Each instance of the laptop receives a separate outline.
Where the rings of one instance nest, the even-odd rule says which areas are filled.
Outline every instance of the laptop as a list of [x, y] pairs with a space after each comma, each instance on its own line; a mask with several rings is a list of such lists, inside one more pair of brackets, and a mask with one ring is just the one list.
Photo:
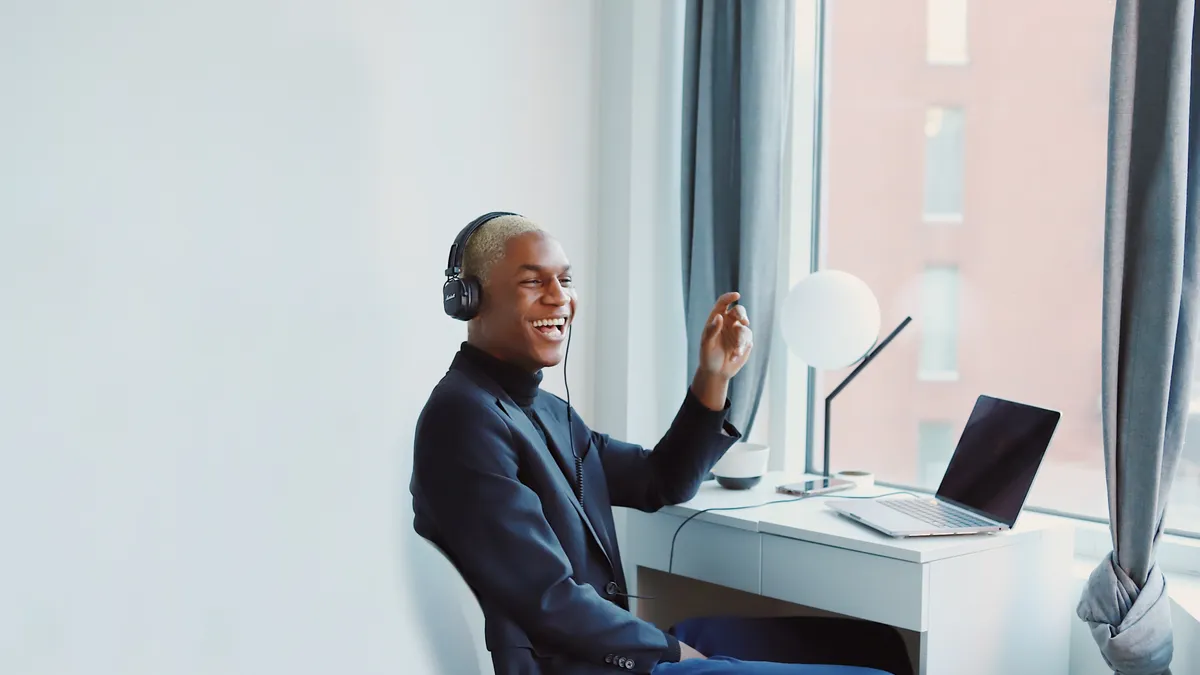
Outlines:
[[896, 496], [871, 499], [829, 499], [828, 506], [840, 514], [893, 537], [906, 537], [990, 533], [1012, 529], [1023, 507], [1061, 416], [1059, 412], [984, 395], [978, 397], [934, 497]]

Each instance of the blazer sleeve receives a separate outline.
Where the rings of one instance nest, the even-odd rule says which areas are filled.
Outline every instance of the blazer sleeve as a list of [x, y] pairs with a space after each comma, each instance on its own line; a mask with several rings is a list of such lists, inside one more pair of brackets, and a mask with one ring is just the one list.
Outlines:
[[444, 406], [441, 414], [434, 410], [418, 427], [415, 442], [413, 482], [415, 504], [433, 523], [441, 545], [455, 562], [462, 576], [476, 592], [501, 608], [538, 645], [574, 659], [598, 664], [615, 663], [623, 656], [630, 672], [647, 673], [659, 662], [679, 660], [679, 648], [677, 639], [599, 595], [595, 589], [572, 579], [572, 566], [543, 513], [539, 497], [518, 479], [518, 462], [511, 431], [500, 411], [475, 404], [469, 423], [464, 423], [461, 406]]
[[714, 411], [704, 406], [689, 389], [669, 429], [653, 450], [614, 439], [606, 435], [593, 432], [593, 441], [601, 454], [612, 504], [649, 512], [655, 511], [666, 505], [678, 504], [694, 497], [709, 470], [742, 435], [726, 419], [729, 401], [721, 411]]

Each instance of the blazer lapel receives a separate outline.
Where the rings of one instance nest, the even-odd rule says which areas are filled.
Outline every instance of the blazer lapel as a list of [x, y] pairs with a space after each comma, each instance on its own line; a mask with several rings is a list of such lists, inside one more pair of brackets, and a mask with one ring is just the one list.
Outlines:
[[[575, 488], [560, 464], [556, 460], [550, 472], [557, 476], [559, 488], [569, 496], [568, 500], [577, 512], [606, 559], [611, 569], [613, 563], [604, 542], [576, 497]], [[497, 399], [502, 408], [519, 430], [534, 447], [546, 448], [545, 458], [553, 457], [556, 453], [543, 442], [541, 436], [534, 427], [533, 423], [518, 406], [505, 395], [498, 395]], [[561, 424], [547, 424], [550, 439], [561, 448], [567, 448], [565, 436], [560, 428]], [[574, 457], [570, 457], [570, 474], [574, 476]]]
[[[588, 446], [584, 430], [576, 428], [573, 440], [577, 451], [584, 460], [584, 513], [589, 525], [609, 560], [611, 566], [613, 562], [613, 557], [610, 552], [615, 549], [607, 537], [607, 532], [604, 528], [605, 521], [597, 511], [600, 503], [597, 499], [588, 499], [589, 495], [601, 494], [586, 486], [598, 476], [595, 467], [599, 462], [593, 462], [593, 471], [587, 471], [588, 459], [585, 454]], [[565, 472], [572, 492], [574, 494], [575, 461], [570, 444], [571, 440], [567, 426], [568, 422], [557, 410], [541, 403], [541, 399], [533, 405], [538, 414], [554, 422], [548, 425], [552, 450]]]

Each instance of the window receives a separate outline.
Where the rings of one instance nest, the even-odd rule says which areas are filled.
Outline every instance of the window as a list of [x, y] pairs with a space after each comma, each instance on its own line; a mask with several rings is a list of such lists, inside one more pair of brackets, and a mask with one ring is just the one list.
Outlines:
[[[1108, 113], [1108, 92], [1094, 85], [1109, 78], [1113, 5], [1075, 0], [1070, 11], [1050, 16], [1034, 3], [972, 4], [972, 49], [980, 67], [953, 71], [926, 67], [926, 39], [912, 39], [912, 17], [920, 15], [928, 0], [860, 0], [851, 12], [832, 10], [824, 14], [823, 99], [814, 107], [810, 88], [797, 86], [797, 131], [820, 122], [818, 163], [804, 133], [794, 147], [789, 282], [807, 274], [811, 251], [817, 268], [846, 270], [865, 280], [877, 295], [882, 313], [881, 336], [909, 315], [913, 322], [834, 400], [831, 422], [831, 470], [872, 470], [881, 482], [932, 490], [979, 394], [984, 393], [1059, 410], [1063, 416], [1026, 505], [1094, 518], [1108, 519], [1100, 411], [1102, 270], [1094, 254], [1103, 247]], [[850, 371], [809, 371], [785, 353], [773, 374], [773, 422], [807, 424], [804, 432], [786, 434], [788, 448], [811, 470], [821, 470], [822, 400]], [[1170, 499], [1166, 526], [1200, 535], [1200, 405], [1196, 404]], [[930, 227], [913, 215], [965, 215], [965, 227]], [[798, 55], [798, 83], [810, 78], [805, 54]], [[932, 382], [925, 377], [952, 372], [955, 378]], [[810, 216], [813, 195], [818, 195], [815, 227]], [[910, 26], [909, 31], [881, 30], [880, 26]], [[965, 170], [965, 148], [971, 149], [970, 171]], [[1200, 402], [1200, 378], [1193, 397]]]
[[925, 146], [924, 169], [924, 219], [928, 222], [956, 222], [962, 220], [964, 183], [964, 112], [957, 108], [929, 107], [927, 111], [924, 124]]
[[958, 293], [959, 279], [958, 270], [951, 266], [934, 266], [926, 268], [922, 276], [920, 307], [920, 326], [921, 342], [918, 365], [920, 380], [957, 380], [958, 364]]
[[967, 63], [967, 37], [968, 33], [967, 0], [926, 0], [926, 59], [929, 64], [939, 64], [960, 65]]
[[918, 427], [917, 447], [918, 451], [917, 457], [918, 461], [917, 469], [918, 485], [933, 490], [938, 487], [947, 468], [957, 442], [958, 427], [951, 422], [939, 421], [921, 421]]
[[1175, 481], [1172, 486], [1171, 501], [1170, 507], [1172, 511], [1167, 524], [1173, 527], [1184, 527], [1179, 523], [1192, 523], [1187, 529], [1200, 529], [1200, 499], [1200, 359], [1195, 359], [1193, 365], [1193, 374], [1190, 395], [1189, 415]]

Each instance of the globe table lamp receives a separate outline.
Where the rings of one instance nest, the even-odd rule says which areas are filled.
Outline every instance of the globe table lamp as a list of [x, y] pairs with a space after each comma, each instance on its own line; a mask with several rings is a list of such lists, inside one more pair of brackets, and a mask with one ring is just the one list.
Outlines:
[[791, 352], [811, 367], [826, 370], [842, 368], [857, 364], [853, 371], [825, 397], [824, 440], [823, 453], [825, 478], [830, 476], [830, 420], [832, 400], [913, 320], [908, 316], [880, 342], [878, 338], [881, 324], [880, 304], [867, 284], [853, 275], [840, 270], [824, 270], [810, 274], [793, 286], [783, 304], [780, 318], [782, 335]]

